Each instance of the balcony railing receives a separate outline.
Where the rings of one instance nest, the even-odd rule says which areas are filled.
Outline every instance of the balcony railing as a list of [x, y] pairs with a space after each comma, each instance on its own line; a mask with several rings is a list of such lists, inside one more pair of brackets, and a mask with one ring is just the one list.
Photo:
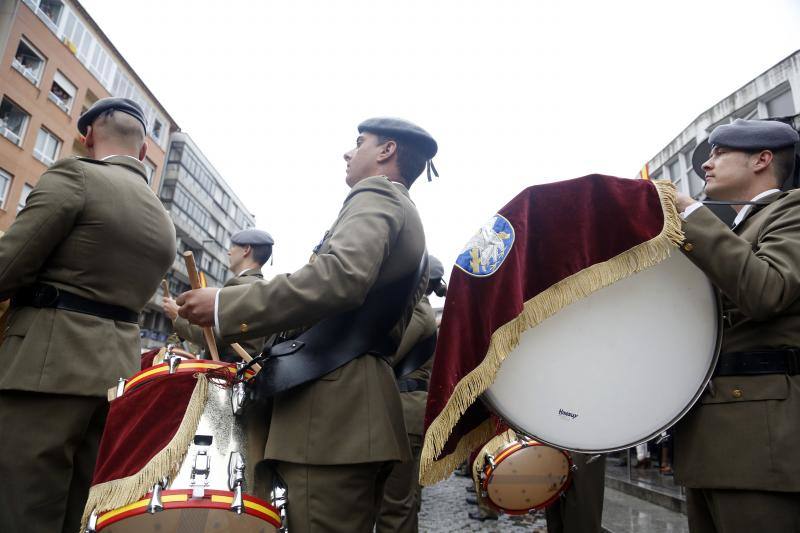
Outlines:
[[0, 135], [1, 135], [8, 139], [12, 142], [17, 145], [21, 145], [21, 140], [20, 136], [10, 129], [5, 126], [4, 124], [0, 123]]
[[32, 69], [23, 65], [16, 57], [12, 62], [12, 67], [19, 72], [34, 85], [38, 85], [40, 78], [40, 74]]
[[50, 92], [48, 95], [48, 99], [66, 113], [69, 113], [70, 109], [69, 102], [66, 102], [54, 93]]

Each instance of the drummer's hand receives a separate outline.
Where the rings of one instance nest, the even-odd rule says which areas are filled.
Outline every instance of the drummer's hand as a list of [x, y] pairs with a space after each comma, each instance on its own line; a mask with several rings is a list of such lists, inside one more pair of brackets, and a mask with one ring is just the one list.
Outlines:
[[175, 321], [178, 316], [178, 312], [179, 308], [175, 300], [170, 297], [164, 297], [162, 301], [162, 309], [164, 313], [170, 320]]
[[679, 213], [683, 213], [687, 207], [698, 201], [693, 198], [683, 193], [678, 192], [676, 195], [676, 206]]
[[175, 301], [179, 307], [178, 314], [192, 323], [202, 326], [214, 326], [214, 312], [216, 295], [219, 289], [215, 288], [201, 288], [182, 293]]

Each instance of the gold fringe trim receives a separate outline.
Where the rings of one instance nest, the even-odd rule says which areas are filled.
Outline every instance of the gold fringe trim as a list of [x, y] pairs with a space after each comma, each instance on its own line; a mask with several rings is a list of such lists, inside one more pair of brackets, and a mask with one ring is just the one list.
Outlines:
[[165, 477], [173, 478], [177, 473], [193, 439], [205, 408], [208, 392], [208, 380], [204, 374], [199, 373], [195, 375], [197, 382], [178, 430], [169, 443], [160, 451], [137, 473], [127, 477], [108, 481], [91, 487], [82, 518], [80, 533], [84, 531], [92, 511], [99, 513], [125, 506], [140, 499], [149, 492], [153, 485]]
[[421, 458], [419, 479], [422, 485], [430, 485], [446, 479], [458, 465], [466, 459], [470, 452], [492, 437], [492, 424], [483, 424], [461, 439], [452, 453], [444, 457], [439, 457], [454, 427], [468, 407], [492, 384], [503, 361], [517, 345], [523, 332], [537, 325], [560, 310], [598, 290], [636, 273], [656, 265], [668, 257], [673, 248], [682, 244], [684, 237], [681, 227], [681, 220], [675, 204], [676, 193], [674, 185], [667, 180], [652, 181], [658, 192], [664, 219], [664, 225], [659, 235], [624, 252], [604, 262], [592, 265], [553, 285], [524, 303], [524, 307], [520, 315], [497, 329], [492, 335], [486, 356], [482, 362], [458, 383], [443, 410], [433, 421], [426, 432]]

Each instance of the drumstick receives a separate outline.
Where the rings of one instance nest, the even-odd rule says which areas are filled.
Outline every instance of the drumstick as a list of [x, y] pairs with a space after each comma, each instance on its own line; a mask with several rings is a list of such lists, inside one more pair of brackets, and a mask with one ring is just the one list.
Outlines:
[[[254, 359], [237, 343], [232, 343], [231, 346], [238, 355], [246, 362], [250, 362]], [[257, 373], [261, 370], [261, 366], [257, 363], [252, 365], [253, 370]]]
[[[191, 251], [185, 251], [183, 255], [192, 288], [193, 289], [197, 289], [201, 288], [200, 278], [199, 278], [193, 254]], [[212, 360], [219, 361], [219, 356], [214, 337], [213, 331], [211, 327], [206, 326], [202, 327], [203, 335], [210, 352]]]
[[166, 280], [164, 279], [163, 278], [161, 284], [165, 299], [166, 298], [171, 298], [171, 294], [170, 293], [168, 284]]

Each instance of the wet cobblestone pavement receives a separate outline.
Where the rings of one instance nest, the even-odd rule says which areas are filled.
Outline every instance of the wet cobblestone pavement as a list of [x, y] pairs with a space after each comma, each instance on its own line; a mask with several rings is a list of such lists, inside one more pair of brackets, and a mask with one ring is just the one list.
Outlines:
[[422, 506], [419, 517], [419, 531], [426, 533], [442, 533], [456, 531], [483, 532], [489, 533], [513, 531], [542, 533], [546, 533], [546, 522], [543, 511], [533, 516], [513, 516], [503, 515], [497, 520], [489, 520], [481, 521], [469, 518], [468, 513], [472, 511], [477, 511], [479, 507], [466, 503], [466, 496], [475, 494], [466, 492], [467, 487], [472, 484], [471, 479], [453, 475], [447, 480], [430, 487], [424, 487], [422, 493]]

